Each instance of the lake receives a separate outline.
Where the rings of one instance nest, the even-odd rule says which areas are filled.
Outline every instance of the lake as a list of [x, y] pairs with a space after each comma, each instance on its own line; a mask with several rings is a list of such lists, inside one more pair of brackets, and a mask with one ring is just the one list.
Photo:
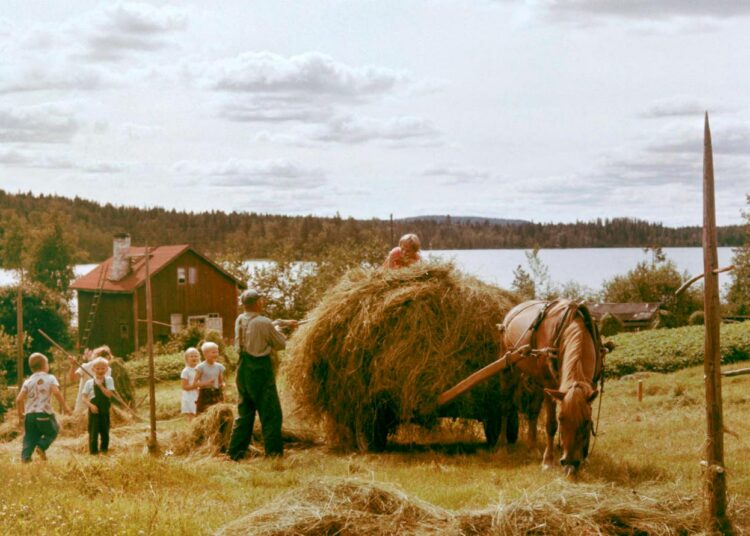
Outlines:
[[[575, 282], [595, 290], [599, 290], [604, 280], [623, 274], [635, 267], [638, 262], [652, 258], [640, 248], [582, 248], [578, 249], [540, 249], [540, 258], [548, 266], [551, 279], [557, 283]], [[513, 271], [519, 264], [527, 268], [525, 250], [515, 249], [500, 249], [496, 250], [437, 250], [425, 251], [424, 255], [452, 261], [463, 271], [476, 276], [482, 280], [507, 288], [511, 285], [513, 278]], [[686, 271], [692, 276], [703, 272], [702, 248], [664, 248], [663, 251], [670, 260], [674, 261], [680, 271]], [[732, 248], [723, 247], [718, 249], [720, 266], [731, 264]], [[15, 280], [15, 272], [0, 269], [0, 285], [12, 284]], [[75, 270], [76, 277], [82, 275], [94, 268], [94, 264], [76, 265]], [[248, 266], [260, 266], [267, 265], [269, 261], [249, 261]], [[727, 280], [729, 276], [722, 276], [722, 283]]]
[[[640, 248], [581, 248], [579, 249], [542, 249], [539, 253], [541, 260], [547, 265], [551, 279], [556, 283], [575, 282], [598, 291], [604, 281], [633, 269], [641, 261], [651, 261], [651, 255], [646, 253]], [[440, 250], [426, 251], [425, 254], [445, 260], [453, 260], [460, 269], [484, 281], [508, 288], [513, 280], [513, 272], [519, 264], [528, 271], [525, 250], [513, 249], [499, 250]], [[673, 261], [681, 272], [686, 271], [692, 276], [703, 272], [702, 248], [664, 248], [663, 251], [667, 258]], [[731, 264], [732, 248], [723, 247], [718, 249], [719, 263], [721, 267]], [[723, 276], [722, 281], [728, 280], [728, 276]]]

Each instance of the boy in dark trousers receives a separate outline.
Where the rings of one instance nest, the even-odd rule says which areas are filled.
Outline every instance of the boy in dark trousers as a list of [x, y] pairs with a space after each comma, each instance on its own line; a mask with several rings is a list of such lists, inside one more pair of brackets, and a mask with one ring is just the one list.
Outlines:
[[86, 382], [83, 389], [82, 398], [89, 410], [88, 417], [89, 448], [90, 454], [107, 453], [109, 444], [110, 416], [111, 399], [115, 389], [114, 381], [111, 376], [107, 376], [108, 362], [105, 358], [99, 357], [92, 361], [92, 370], [94, 377]]
[[282, 412], [276, 386], [271, 356], [273, 351], [285, 348], [285, 338], [275, 327], [295, 327], [298, 323], [293, 320], [278, 320], [273, 322], [262, 314], [264, 304], [263, 299], [256, 290], [247, 290], [240, 295], [244, 311], [237, 319], [235, 325], [235, 341], [240, 357], [236, 378], [239, 396], [238, 411], [239, 416], [235, 421], [228, 450], [229, 457], [234, 460], [239, 460], [244, 457], [251, 442], [256, 410], [260, 418], [264, 440], [264, 449], [267, 456], [283, 456], [283, 446], [281, 434], [282, 420]]
[[33, 353], [29, 358], [29, 364], [32, 374], [23, 384], [15, 400], [19, 418], [19, 423], [23, 423], [24, 434], [21, 458], [23, 462], [30, 462], [34, 450], [42, 460], [46, 460], [46, 451], [58, 435], [59, 429], [51, 403], [50, 397], [54, 396], [59, 402], [65, 414], [71, 413], [59, 389], [57, 379], [49, 373], [49, 365], [46, 356], [40, 353]]

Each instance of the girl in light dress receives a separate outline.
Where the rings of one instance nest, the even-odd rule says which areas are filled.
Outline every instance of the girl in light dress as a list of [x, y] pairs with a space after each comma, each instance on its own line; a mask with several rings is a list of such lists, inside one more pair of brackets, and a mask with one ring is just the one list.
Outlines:
[[181, 407], [181, 413], [186, 415], [189, 420], [193, 418], [197, 412], [197, 408], [196, 404], [198, 396], [198, 386], [195, 382], [196, 372], [196, 368], [200, 360], [200, 354], [197, 349], [191, 347], [185, 351], [184, 356], [186, 366], [185, 366], [180, 375], [182, 384]]

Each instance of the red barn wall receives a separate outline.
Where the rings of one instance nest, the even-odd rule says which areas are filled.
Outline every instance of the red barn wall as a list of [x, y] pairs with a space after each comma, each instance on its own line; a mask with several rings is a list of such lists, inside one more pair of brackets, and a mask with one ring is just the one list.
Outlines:
[[[105, 344], [109, 345], [115, 356], [124, 356], [134, 351], [134, 326], [132, 294], [122, 294], [102, 293], [87, 344], [88, 349]], [[95, 292], [78, 290], [78, 314], [79, 344], [83, 345], [84, 331], [87, 327], [89, 312]]]
[[[152, 288], [153, 320], [169, 324], [172, 314], [182, 314], [183, 326], [187, 326], [188, 316], [206, 315], [210, 313], [218, 313], [222, 318], [223, 337], [228, 341], [234, 340], [234, 322], [238, 312], [238, 292], [236, 283], [198, 255], [188, 250], [175, 259], [168, 265], [152, 277]], [[146, 318], [145, 284], [137, 289], [138, 317], [142, 319]], [[154, 324], [154, 340], [166, 340], [171, 332], [169, 327]], [[139, 343], [142, 347], [146, 342], [146, 330], [145, 323], [139, 323]], [[186, 280], [184, 284], [178, 284], [178, 268], [185, 268]], [[191, 285], [189, 278], [190, 267], [197, 269], [197, 281]]]

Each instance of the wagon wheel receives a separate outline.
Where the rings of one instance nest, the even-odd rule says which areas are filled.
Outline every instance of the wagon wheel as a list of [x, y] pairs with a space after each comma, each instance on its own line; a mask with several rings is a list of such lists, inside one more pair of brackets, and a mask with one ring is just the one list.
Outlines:
[[397, 429], [398, 421], [395, 411], [389, 404], [381, 400], [377, 405], [374, 411], [374, 417], [371, 422], [364, 425], [356, 434], [357, 445], [360, 450], [374, 452], [378, 452], [382, 451], [386, 448], [388, 435]]
[[487, 445], [493, 447], [496, 445], [502, 433], [504, 432], [506, 442], [509, 444], [516, 444], [519, 433], [519, 420], [518, 413], [514, 407], [507, 414], [499, 411], [491, 412], [490, 415], [482, 420]]

